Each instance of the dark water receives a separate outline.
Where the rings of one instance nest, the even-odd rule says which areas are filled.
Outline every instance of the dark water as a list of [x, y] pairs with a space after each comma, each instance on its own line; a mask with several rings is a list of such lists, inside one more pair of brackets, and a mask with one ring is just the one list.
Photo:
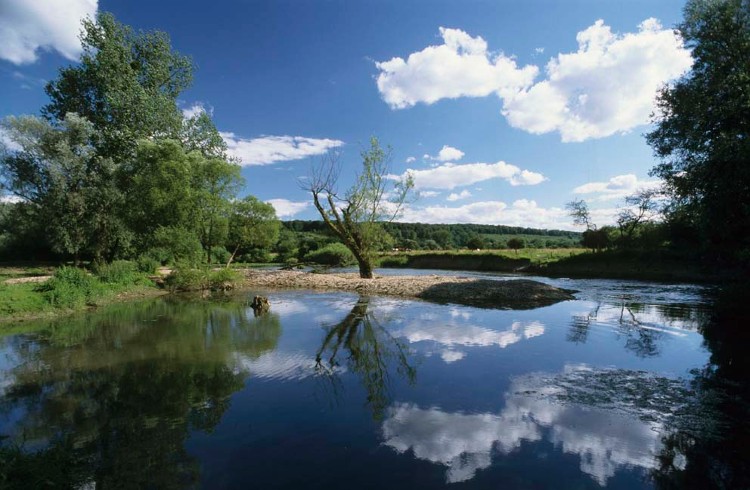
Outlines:
[[746, 488], [748, 427], [744, 374], [746, 345], [715, 320], [716, 309], [704, 288], [621, 281], [545, 280], [580, 291], [576, 300], [534, 310], [497, 311], [353, 294], [298, 291], [268, 293], [273, 312], [256, 319], [248, 303], [255, 292], [213, 299], [167, 298], [113, 307], [37, 326], [37, 333], [0, 338], [0, 487], [31, 488], [403, 488]]

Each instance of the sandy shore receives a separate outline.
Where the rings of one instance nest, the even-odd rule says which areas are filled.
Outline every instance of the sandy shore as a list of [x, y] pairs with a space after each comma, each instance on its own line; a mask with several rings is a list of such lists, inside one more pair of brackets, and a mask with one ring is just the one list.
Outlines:
[[377, 276], [373, 279], [361, 279], [355, 274], [320, 274], [296, 271], [268, 271], [246, 270], [243, 286], [249, 288], [253, 287], [286, 289], [290, 288], [324, 290], [352, 291], [361, 294], [370, 294], [417, 298], [442, 303], [449, 303], [490, 308], [515, 309], [526, 309], [549, 305], [561, 301], [573, 299], [572, 291], [562, 289], [538, 282], [524, 279], [501, 281], [452, 276]]

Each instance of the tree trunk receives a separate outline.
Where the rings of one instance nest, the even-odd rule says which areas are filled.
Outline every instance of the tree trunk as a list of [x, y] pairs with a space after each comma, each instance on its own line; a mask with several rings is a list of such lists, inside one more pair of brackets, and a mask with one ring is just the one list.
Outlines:
[[370, 259], [366, 257], [359, 258], [357, 258], [359, 266], [360, 278], [371, 279], [373, 278], [373, 267]]
[[239, 249], [240, 245], [241, 244], [237, 244], [226, 265], [226, 268], [229, 268]]

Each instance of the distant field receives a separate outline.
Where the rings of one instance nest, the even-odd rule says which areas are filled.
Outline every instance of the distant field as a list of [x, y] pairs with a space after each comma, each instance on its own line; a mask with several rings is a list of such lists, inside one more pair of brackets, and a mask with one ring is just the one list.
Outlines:
[[580, 248], [564, 248], [558, 249], [536, 248], [529, 248], [516, 251], [506, 249], [484, 250], [477, 251], [473, 250], [464, 250], [428, 251], [389, 252], [381, 254], [381, 258], [409, 257], [427, 255], [442, 255], [448, 258], [451, 256], [473, 256], [492, 255], [507, 259], [518, 259], [527, 260], [534, 264], [544, 264], [575, 256], [586, 252], [588, 249]]

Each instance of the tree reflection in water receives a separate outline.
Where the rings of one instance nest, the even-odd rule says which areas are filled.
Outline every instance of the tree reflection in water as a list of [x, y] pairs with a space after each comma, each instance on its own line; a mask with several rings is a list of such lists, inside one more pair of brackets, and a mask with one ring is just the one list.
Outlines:
[[668, 489], [699, 489], [714, 488], [731, 489], [750, 488], [750, 466], [748, 462], [750, 443], [750, 385], [747, 380], [750, 369], [750, 358], [747, 353], [747, 347], [750, 343], [750, 317], [747, 312], [748, 291], [744, 287], [739, 291], [731, 291], [719, 297], [713, 309], [713, 317], [700, 328], [711, 355], [711, 363], [695, 374], [693, 385], [698, 397], [696, 403], [684, 407], [673, 420], [671, 430], [663, 440], [664, 449], [659, 457], [660, 467], [654, 474], [658, 487]]
[[17, 424], [5, 427], [6, 439], [0, 451], [0, 488], [78, 487], [88, 484], [103, 488], [187, 488], [198, 485], [199, 465], [185, 450], [185, 442], [192, 430], [212, 432], [229, 406], [231, 394], [241, 389], [246, 374], [232, 364], [237, 353], [254, 358], [274, 348], [281, 333], [279, 319], [274, 314], [253, 318], [251, 310], [241, 302], [212, 303], [155, 301], [150, 303], [109, 308], [100, 313], [72, 317], [54, 323], [41, 333], [43, 340], [25, 338], [10, 348], [23, 360], [11, 373], [0, 410], [2, 414], [22, 413]]
[[369, 312], [370, 300], [368, 296], [360, 296], [357, 302], [343, 320], [336, 324], [325, 327], [325, 334], [321, 345], [316, 354], [316, 368], [320, 374], [324, 374], [334, 388], [334, 393], [338, 391], [337, 369], [341, 364], [339, 357], [344, 350], [347, 368], [358, 375], [367, 393], [367, 403], [371, 408], [374, 418], [380, 420], [390, 401], [390, 382], [389, 365], [395, 365], [396, 372], [407, 379], [409, 383], [415, 382], [416, 370], [409, 362], [407, 348], [404, 343], [390, 334], [380, 323], [371, 310]]

